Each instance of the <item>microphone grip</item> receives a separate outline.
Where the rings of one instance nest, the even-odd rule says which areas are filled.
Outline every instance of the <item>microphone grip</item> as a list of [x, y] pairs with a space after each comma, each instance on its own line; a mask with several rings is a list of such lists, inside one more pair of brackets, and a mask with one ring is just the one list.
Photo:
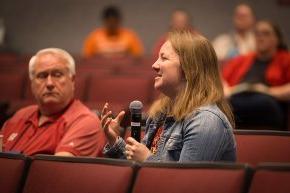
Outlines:
[[135, 127], [131, 126], [131, 137], [133, 137], [136, 141], [140, 142], [141, 138], [140, 140], [141, 136], [141, 128], [139, 127]]
[[140, 142], [141, 140], [141, 116], [142, 118], [141, 114], [138, 113], [138, 114], [133, 113], [132, 115], [131, 124], [131, 137], [133, 137], [136, 141]]

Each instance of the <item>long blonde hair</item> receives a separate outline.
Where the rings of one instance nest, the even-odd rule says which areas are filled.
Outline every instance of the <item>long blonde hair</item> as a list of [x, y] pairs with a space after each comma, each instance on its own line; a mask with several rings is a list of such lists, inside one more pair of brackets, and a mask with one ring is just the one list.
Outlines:
[[225, 114], [232, 125], [234, 127], [233, 115], [229, 105], [224, 97], [223, 87], [220, 75], [220, 72], [216, 54], [210, 42], [204, 37], [200, 35], [194, 34], [188, 31], [174, 31], [169, 33], [167, 40], [168, 40], [179, 57], [182, 70], [186, 80], [186, 86], [179, 93], [175, 99], [171, 99], [167, 96], [163, 95], [156, 101], [153, 104], [149, 110], [149, 117], [153, 118], [161, 114], [165, 114], [173, 116], [178, 121], [182, 120], [192, 113], [196, 108], [206, 105], [216, 103], [221, 110]]

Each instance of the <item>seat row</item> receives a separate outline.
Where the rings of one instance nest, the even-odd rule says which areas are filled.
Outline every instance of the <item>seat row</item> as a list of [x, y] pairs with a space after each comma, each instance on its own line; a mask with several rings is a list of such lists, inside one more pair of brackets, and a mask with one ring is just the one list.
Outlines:
[[[139, 58], [137, 58], [129, 56], [109, 57], [95, 56], [96, 57], [84, 58], [83, 56], [76, 54], [71, 55], [73, 56], [76, 65], [80, 65], [93, 64], [95, 65], [104, 64], [104, 63], [110, 65], [117, 63], [122, 65], [125, 64], [140, 65], [147, 64], [151, 64], [151, 66], [156, 59], [158, 59], [154, 56], [150, 55], [143, 56]], [[20, 65], [24, 64], [28, 65], [28, 64], [30, 60], [33, 55], [32, 54], [28, 54], [22, 55], [24, 54], [10, 53], [0, 53], [0, 68], [2, 64], [3, 65]]]
[[253, 193], [288, 193], [290, 189], [290, 163], [261, 164], [254, 169], [245, 164], [216, 162], [169, 163], [137, 163], [124, 160], [120, 160], [103, 158], [74, 158], [40, 155], [30, 158], [19, 155], [0, 153], [0, 187], [2, 193], [76, 193], [146, 193], [156, 192], [157, 193]]
[[[76, 83], [75, 96], [86, 104], [90, 108], [99, 111], [101, 110], [105, 102], [110, 102], [112, 110], [115, 114], [122, 110], [126, 110], [130, 102], [137, 99], [143, 102], [146, 111], [154, 99], [156, 99], [159, 94], [153, 87], [154, 81], [154, 72], [151, 67], [154, 59], [150, 57], [144, 58], [138, 60], [131, 58], [117, 58], [113, 59], [109, 58], [103, 58], [99, 57], [88, 59], [77, 57], [76, 62], [77, 73], [75, 81]], [[20, 108], [35, 103], [30, 88], [30, 82], [28, 78], [28, 65], [29, 57], [22, 57], [8, 54], [7, 56], [0, 55], [0, 86], [1, 92], [0, 99], [0, 103], [6, 102], [10, 104], [9, 113], [10, 114], [16, 111]], [[290, 130], [290, 105], [287, 109], [288, 124], [288, 130]]]
[[[131, 101], [136, 100], [140, 100], [146, 108], [152, 103], [153, 99], [157, 97], [157, 92], [154, 91], [153, 82], [153, 77], [152, 73], [145, 70], [136, 71], [132, 73], [128, 70], [121, 73], [116, 73], [110, 69], [102, 69], [92, 66], [87, 66], [80, 68], [76, 76], [75, 83], [76, 88], [75, 91], [75, 97], [87, 104], [90, 108], [99, 110], [103, 106], [105, 102], [109, 102], [114, 109], [112, 110], [118, 111], [122, 109], [126, 109]], [[1, 91], [0, 100], [2, 102], [7, 101], [11, 106], [10, 111], [15, 111], [24, 106], [35, 103], [30, 87], [30, 83], [27, 71], [18, 71], [17, 70], [8, 72], [0, 71], [0, 87]]]
[[[290, 131], [282, 131], [260, 130], [234, 130], [234, 137], [236, 141], [237, 153], [236, 151], [237, 157], [237, 161], [241, 163], [246, 163], [254, 167], [263, 162], [290, 162]], [[128, 129], [125, 134], [125, 139], [130, 135], [130, 130]]]
[[[290, 132], [241, 130], [236, 130], [234, 133], [237, 144], [237, 159], [238, 163], [248, 163], [250, 166], [243, 164], [215, 163], [202, 163], [180, 164], [165, 163], [165, 164], [148, 163], [140, 165], [122, 160], [117, 160], [94, 158], [63, 158], [51, 156], [38, 156], [34, 158], [29, 158], [22, 155], [17, 155], [0, 153], [0, 182], [1, 192], [5, 193], [22, 192], [26, 193], [51, 192], [128, 192], [221, 192], [245, 192], [248, 188], [248, 182], [251, 178], [251, 171], [250, 167], [257, 168], [252, 182], [250, 193], [261, 192], [283, 192], [289, 184], [290, 144]], [[261, 162], [272, 162], [272, 164], [266, 166], [261, 164]], [[258, 186], [261, 185], [273, 185], [274, 190], [266, 186]], [[283, 178], [280, 181], [276, 174]], [[255, 176], [260, 176], [257, 180]], [[270, 176], [264, 176], [265, 173]], [[275, 172], [271, 173], [273, 169]]]

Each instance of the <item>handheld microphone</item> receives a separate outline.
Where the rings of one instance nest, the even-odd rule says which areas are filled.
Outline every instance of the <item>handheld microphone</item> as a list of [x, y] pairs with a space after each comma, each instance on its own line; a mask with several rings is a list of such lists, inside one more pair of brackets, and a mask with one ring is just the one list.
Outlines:
[[131, 115], [131, 137], [133, 137], [136, 141], [140, 142], [141, 134], [141, 129], [142, 111], [143, 106], [142, 102], [135, 100], [130, 103], [129, 107]]

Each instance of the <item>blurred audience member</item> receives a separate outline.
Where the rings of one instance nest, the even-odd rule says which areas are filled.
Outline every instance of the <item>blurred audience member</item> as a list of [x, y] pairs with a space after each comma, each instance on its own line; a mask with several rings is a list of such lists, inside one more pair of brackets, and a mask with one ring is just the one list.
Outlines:
[[237, 123], [243, 125], [263, 126], [282, 130], [284, 121], [283, 110], [278, 102], [290, 100], [290, 56], [280, 30], [278, 26], [268, 21], [261, 21], [256, 24], [255, 32], [257, 51], [243, 56], [238, 57], [225, 64], [223, 71], [223, 75], [226, 82], [225, 85], [225, 94], [230, 97], [237, 119]]
[[2, 127], [6, 120], [9, 119], [10, 115], [11, 116], [8, 109], [9, 109], [9, 104], [8, 102], [0, 101], [0, 127]]
[[217, 54], [218, 60], [222, 63], [238, 55], [245, 54], [251, 51], [254, 51], [255, 47], [255, 41], [254, 37], [253, 28], [255, 21], [254, 13], [252, 9], [249, 5], [245, 4], [239, 4], [235, 9], [233, 17], [234, 31], [224, 34], [222, 34], [215, 38], [213, 42], [213, 45]]
[[[186, 11], [179, 9], [176, 10], [172, 12], [171, 19], [169, 29], [168, 31], [179, 30], [188, 30], [192, 32], [193, 34], [198, 33], [196, 29], [191, 25], [191, 20], [190, 16]], [[163, 44], [166, 42], [168, 33], [167, 33], [162, 36], [161, 36], [155, 45], [153, 49], [153, 55], [154, 57], [158, 57], [159, 51]]]
[[6, 51], [6, 47], [5, 42], [6, 44], [5, 39], [5, 28], [4, 21], [1, 17], [0, 20], [0, 52], [5, 51]]
[[91, 33], [89, 35], [86, 39], [84, 44], [83, 53], [85, 57], [102, 56], [108, 57], [112, 57], [127, 56], [127, 55], [135, 57], [139, 57], [143, 55], [143, 47], [137, 35], [132, 31], [121, 26], [122, 20], [121, 12], [118, 8], [113, 6], [108, 6], [103, 12], [102, 17], [104, 26], [97, 29]]
[[20, 110], [10, 119], [5, 123], [1, 131], [3, 135], [3, 150], [7, 152], [15, 152], [22, 153], [26, 155], [45, 154], [51, 154], [65, 156], [97, 156], [102, 150], [105, 140], [98, 117], [93, 113], [78, 100], [74, 99], [75, 79], [75, 64], [73, 59], [66, 51], [55, 48], [50, 48], [38, 51], [36, 55], [32, 57], [29, 63], [29, 75], [31, 82], [31, 88], [38, 105], [29, 106]]

